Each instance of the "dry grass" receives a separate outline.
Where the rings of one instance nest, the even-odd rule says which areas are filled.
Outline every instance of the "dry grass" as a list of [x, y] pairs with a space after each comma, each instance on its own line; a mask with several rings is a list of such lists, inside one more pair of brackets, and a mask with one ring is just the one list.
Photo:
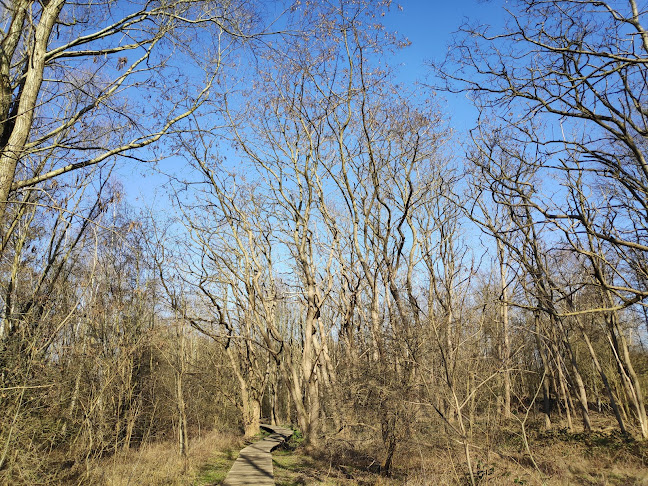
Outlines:
[[[530, 456], [524, 445], [519, 429], [502, 427], [497, 434], [496, 440], [489, 445], [477, 442], [473, 444], [473, 466], [477, 484], [484, 485], [620, 485], [648, 485], [648, 442], [627, 438], [616, 432], [569, 433], [564, 428], [545, 433], [533, 428], [529, 433]], [[470, 484], [465, 457], [461, 446], [449, 440], [440, 440], [433, 444], [410, 444], [398, 457], [400, 469], [407, 477], [404, 484], [413, 486], [435, 484], [445, 485]]]
[[[618, 486], [633, 485], [648, 485], [648, 442], [629, 438], [609, 429], [588, 434], [560, 429], [559, 425], [551, 432], [540, 431], [537, 424], [529, 424], [528, 437], [531, 455], [526, 450], [520, 429], [512, 422], [492, 429], [493, 436], [471, 444], [474, 473], [478, 485], [548, 485]], [[377, 485], [390, 486], [469, 485], [470, 481], [462, 445], [438, 433], [400, 444], [395, 458], [393, 478], [383, 478], [377, 472], [380, 453], [376, 445], [363, 441], [352, 442], [330, 441], [320, 450], [307, 453], [304, 449], [280, 450], [273, 454], [276, 484], [282, 486], [312, 485], [331, 486], [362, 486]]]
[[234, 435], [212, 432], [190, 443], [188, 456], [186, 462], [176, 453], [175, 443], [165, 442], [144, 446], [137, 450], [129, 451], [91, 463], [83, 474], [79, 474], [77, 480], [67, 484], [74, 484], [116, 486], [141, 486], [173, 485], [182, 486], [188, 485], [203, 486], [220, 484], [237, 456], [242, 444], [241, 438]]
[[327, 461], [320, 455], [309, 455], [303, 450], [292, 451], [280, 450], [273, 453], [273, 460], [275, 483], [278, 486], [318, 485], [323, 486], [364, 486], [375, 485], [388, 486], [402, 484], [402, 482], [394, 479], [383, 478], [373, 472], [354, 465], [335, 464]]
[[[542, 432], [535, 424], [530, 424], [528, 435], [531, 456], [526, 449], [519, 428], [510, 422], [491, 429], [492, 436], [472, 443], [474, 472], [478, 485], [602, 485], [648, 485], [648, 442], [630, 439], [610, 430], [591, 433], [572, 433], [558, 427], [549, 432]], [[273, 453], [275, 480], [278, 486], [312, 485], [331, 486], [389, 486], [470, 485], [464, 454], [461, 445], [437, 432], [399, 445], [395, 459], [393, 478], [384, 478], [378, 474], [380, 451], [378, 444], [362, 440], [351, 442], [330, 440], [319, 450], [304, 450], [295, 439]], [[88, 469], [77, 473], [76, 481], [65, 484], [118, 486], [143, 485], [213, 486], [221, 483], [243, 445], [241, 437], [213, 432], [191, 444], [189, 456], [186, 464], [178, 457], [173, 443], [159, 443], [91, 463]]]

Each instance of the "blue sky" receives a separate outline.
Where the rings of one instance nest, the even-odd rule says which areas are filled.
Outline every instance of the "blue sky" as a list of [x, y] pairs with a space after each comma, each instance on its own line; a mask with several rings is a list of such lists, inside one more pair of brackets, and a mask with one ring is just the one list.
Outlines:
[[465, 20], [494, 24], [500, 19], [501, 5], [498, 1], [486, 2], [479, 0], [457, 0], [448, 2], [433, 0], [405, 0], [402, 4], [402, 10], [394, 8], [387, 22], [387, 26], [407, 37], [413, 44], [402, 52], [402, 68], [404, 75], [412, 80], [427, 73], [424, 62], [433, 59], [440, 59], [444, 57], [453, 34]]
[[[433, 0], [403, 0], [393, 4], [390, 13], [381, 19], [388, 30], [395, 31], [404, 36], [412, 42], [408, 48], [400, 50], [396, 59], [399, 82], [406, 84], [429, 81], [431, 73], [425, 62], [435, 59], [440, 60], [445, 56], [453, 34], [465, 20], [494, 25], [502, 22], [502, 5], [500, 1], [469, 0], [456, 0], [452, 2]], [[115, 174], [123, 184], [128, 202], [137, 207], [168, 208], [168, 199], [162, 186], [166, 179], [149, 168], [122, 162]], [[443, 94], [441, 104], [447, 115], [454, 130], [460, 134], [471, 128], [475, 122], [476, 112], [464, 95]], [[180, 161], [168, 160], [160, 165], [163, 171], [172, 171], [179, 166]]]
[[[435, 0], [405, 0], [402, 4], [402, 10], [395, 8], [388, 25], [409, 39], [412, 44], [408, 49], [404, 49], [399, 56], [401, 76], [404, 81], [411, 82], [426, 80], [433, 81], [431, 71], [426, 63], [433, 60], [443, 60], [452, 41], [453, 36], [464, 22], [498, 25], [503, 23], [503, 13], [501, 1], [469, 0], [441, 1]], [[477, 113], [465, 95], [441, 94], [445, 101], [445, 107], [453, 128], [461, 133], [471, 129], [474, 123]]]

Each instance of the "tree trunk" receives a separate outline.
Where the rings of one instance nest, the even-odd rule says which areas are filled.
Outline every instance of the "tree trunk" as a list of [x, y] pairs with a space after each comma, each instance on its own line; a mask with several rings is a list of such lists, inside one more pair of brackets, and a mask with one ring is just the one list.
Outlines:
[[503, 371], [503, 416], [507, 419], [511, 414], [511, 385], [510, 356], [511, 352], [510, 348], [509, 325], [508, 300], [506, 267], [504, 260], [504, 249], [503, 242], [497, 238], [497, 244], [500, 263], [501, 307], [500, 305], [501, 321], [502, 343], [502, 353], [501, 360]]
[[[17, 114], [13, 119], [13, 126], [10, 135], [3, 134], [3, 138], [7, 137], [6, 145], [1, 148], [0, 157], [0, 223], [4, 220], [6, 205], [15, 176], [15, 172], [31, 130], [38, 96], [43, 80], [45, 61], [49, 39], [54, 25], [65, 2], [64, 0], [54, 0], [42, 5], [42, 10], [38, 24], [35, 28], [31, 55], [29, 59], [29, 67], [26, 73], [18, 104]], [[4, 232], [0, 236], [0, 242], [3, 238]], [[3, 125], [3, 130], [7, 129]]]
[[261, 403], [259, 399], [252, 397], [248, 394], [247, 398], [243, 404], [243, 414], [245, 437], [252, 437], [260, 433], [260, 423]]
[[[627, 433], [626, 428], [608, 380], [607, 376], [601, 366], [595, 351], [587, 334], [580, 317], [577, 317], [576, 320], [591, 357], [594, 365], [603, 383], [616, 419], [620, 430], [623, 433]], [[600, 410], [600, 404], [599, 406], [599, 412]]]
[[187, 421], [183, 387], [184, 373], [184, 332], [182, 332], [178, 324], [178, 331], [180, 342], [178, 357], [178, 366], [176, 372], [176, 392], [178, 419], [178, 449], [180, 454], [183, 458], [187, 458], [188, 440]]
[[545, 354], [544, 348], [540, 334], [540, 316], [535, 312], [534, 319], [534, 334], [539, 355], [540, 355], [543, 367], [543, 373], [542, 382], [543, 390], [544, 426], [547, 431], [551, 428], [551, 420], [550, 389], [549, 382], [551, 374], [549, 369], [547, 356]]
[[609, 338], [617, 363], [622, 382], [626, 388], [627, 394], [634, 408], [637, 420], [640, 426], [642, 438], [648, 438], [648, 419], [640, 381], [633, 367], [627, 342], [623, 333], [618, 324], [616, 313], [610, 313], [608, 317]]

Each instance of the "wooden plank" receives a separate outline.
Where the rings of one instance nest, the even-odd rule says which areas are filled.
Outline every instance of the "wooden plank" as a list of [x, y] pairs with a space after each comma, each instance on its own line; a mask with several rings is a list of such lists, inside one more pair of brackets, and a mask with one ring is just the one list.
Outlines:
[[262, 428], [273, 432], [269, 436], [241, 450], [237, 459], [230, 470], [223, 484], [225, 486], [243, 486], [247, 485], [270, 486], [274, 486], [274, 478], [271, 451], [292, 435], [293, 431], [287, 428], [265, 425], [261, 425]]

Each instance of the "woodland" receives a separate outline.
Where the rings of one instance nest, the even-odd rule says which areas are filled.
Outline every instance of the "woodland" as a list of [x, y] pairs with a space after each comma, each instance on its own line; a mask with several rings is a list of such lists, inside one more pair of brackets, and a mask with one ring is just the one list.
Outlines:
[[[259, 434], [262, 421], [294, 427], [293, 452], [316, 462], [317, 478], [294, 477], [281, 484], [646, 484], [648, 350], [648, 3], [638, 0], [512, 0], [487, 4], [505, 20], [493, 27], [469, 18], [449, 41], [446, 58], [429, 61], [421, 81], [405, 84], [398, 75], [400, 53], [408, 48], [407, 32], [395, 33], [385, 20], [401, 6], [386, 0], [97, 0], [8, 0], [1, 2], [0, 75], [0, 484], [219, 484], [198, 478], [205, 468], [195, 451], [232, 447]], [[163, 182], [164, 197], [135, 208], [125, 188], [148, 184], [147, 171]], [[469, 98], [478, 115], [470, 130], [461, 134], [451, 123], [454, 94]], [[160, 467], [144, 465], [147, 450], [177, 468], [162, 479]], [[142, 180], [125, 182], [118, 175], [127, 166]], [[144, 467], [138, 478], [127, 467]]]

